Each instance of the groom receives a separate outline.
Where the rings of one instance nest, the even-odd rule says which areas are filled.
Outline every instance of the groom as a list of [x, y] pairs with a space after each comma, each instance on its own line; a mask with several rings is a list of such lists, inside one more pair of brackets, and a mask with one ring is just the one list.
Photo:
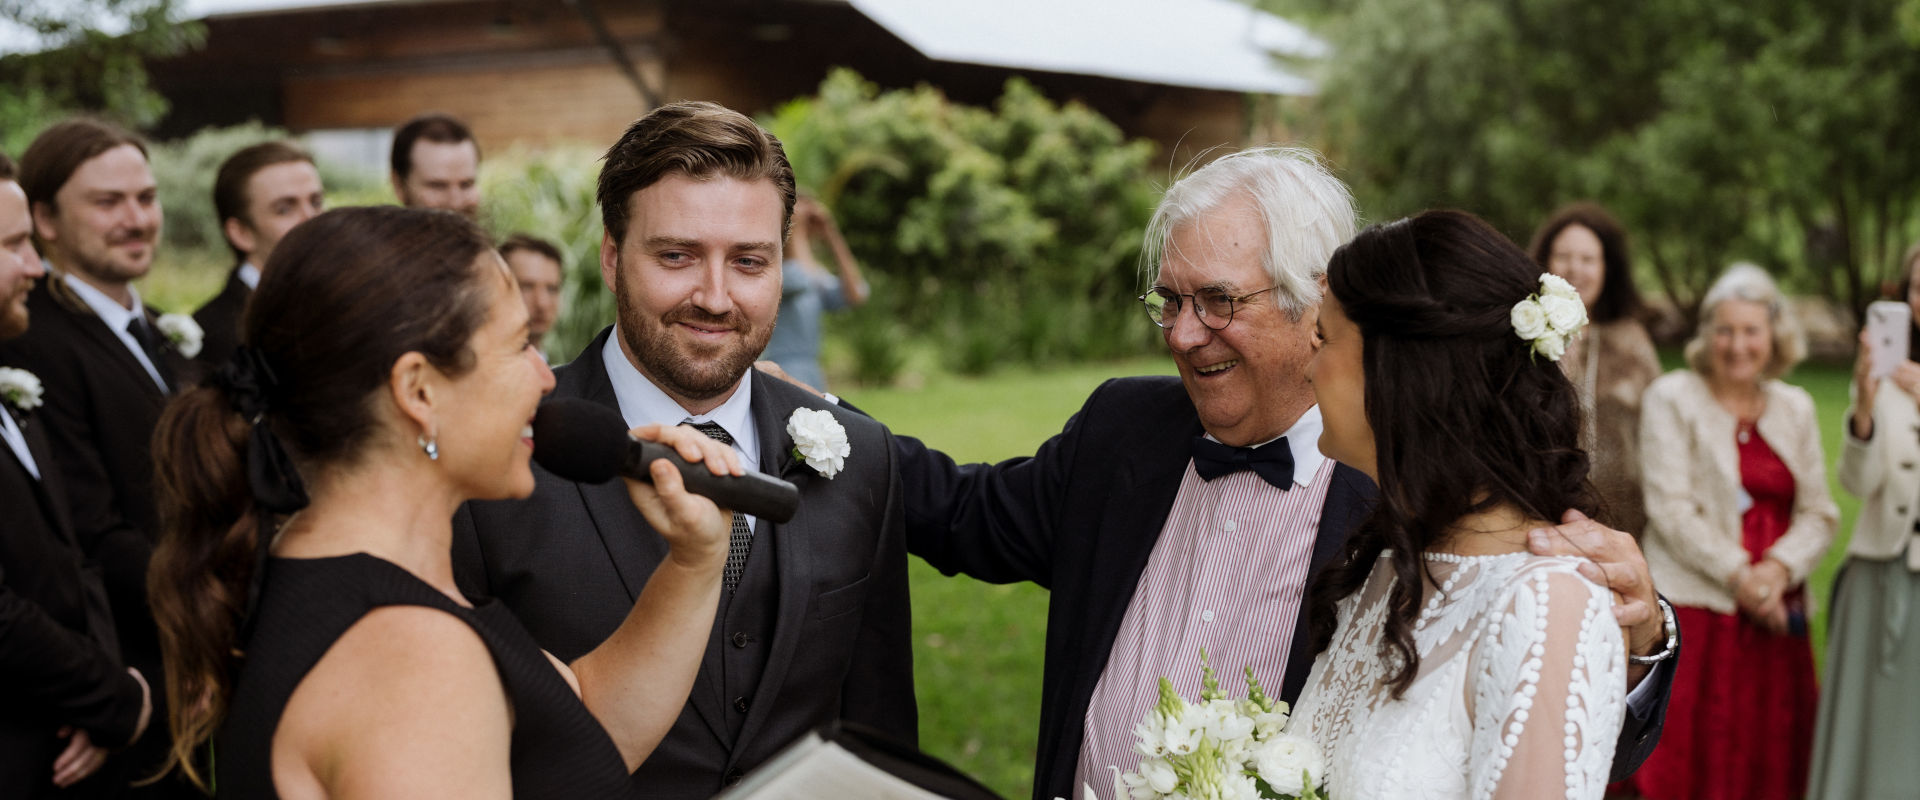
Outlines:
[[[778, 141], [745, 116], [710, 103], [680, 103], [659, 108], [635, 123], [607, 153], [598, 188], [606, 231], [601, 248], [601, 276], [616, 298], [618, 317], [574, 362], [557, 370], [555, 396], [583, 398], [619, 411], [628, 425], [692, 423], [736, 446], [744, 465], [795, 483], [802, 493], [797, 514], [786, 524], [738, 516], [722, 597], [700, 672], [678, 721], [631, 780], [634, 797], [703, 798], [713, 795], [813, 727], [841, 718], [876, 727], [904, 742], [917, 742], [901, 500], [891, 437], [881, 425], [751, 369], [773, 328], [781, 294], [781, 251], [796, 192], [792, 173]], [[536, 490], [525, 500], [469, 503], [455, 519], [454, 568], [463, 592], [504, 600], [543, 647], [567, 662], [592, 649], [617, 628], [668, 548], [642, 519], [619, 482], [583, 486], [535, 468]], [[851, 447], [840, 474], [829, 475], [794, 457], [789, 416], [805, 408], [827, 410], [844, 429]]]
[[[1355, 216], [1348, 191], [1308, 150], [1263, 149], [1225, 156], [1172, 186], [1157, 208], [1148, 239], [1158, 266], [1152, 291], [1171, 314], [1143, 314], [1141, 324], [1158, 324], [1180, 375], [1109, 380], [1033, 457], [962, 466], [908, 437], [898, 437], [910, 551], [947, 574], [963, 573], [991, 582], [1032, 581], [1051, 590], [1034, 798], [1079, 797], [1079, 785], [1111, 786], [1107, 766], [1135, 767], [1133, 728], [1153, 704], [1160, 675], [1188, 698], [1200, 693], [1199, 650], [1206, 648], [1230, 691], [1246, 666], [1290, 703], [1300, 692], [1313, 659], [1304, 592], [1370, 507], [1375, 488], [1363, 474], [1323, 457], [1317, 445], [1322, 423], [1309, 378], [1322, 273], [1332, 251], [1354, 236]], [[1569, 537], [1607, 569], [1589, 575], [1627, 596], [1628, 641], [1642, 657], [1665, 651], [1666, 637], [1657, 612], [1643, 562], [1628, 536], [1585, 521], [1535, 534]], [[1615, 777], [1637, 768], [1657, 740], [1671, 669], [1629, 672], [1638, 682], [1616, 753]]]

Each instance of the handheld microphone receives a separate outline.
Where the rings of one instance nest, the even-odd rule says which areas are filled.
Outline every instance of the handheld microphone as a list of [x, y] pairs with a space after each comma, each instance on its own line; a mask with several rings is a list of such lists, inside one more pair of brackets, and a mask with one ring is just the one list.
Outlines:
[[790, 482], [751, 471], [742, 476], [714, 475], [705, 464], [690, 464], [669, 446], [633, 438], [618, 413], [601, 405], [576, 398], [554, 398], [541, 403], [532, 424], [535, 442], [533, 457], [543, 468], [562, 478], [583, 483], [603, 483], [619, 475], [650, 483], [649, 465], [655, 460], [666, 459], [678, 469], [688, 492], [707, 497], [721, 507], [777, 523], [786, 523], [794, 516], [799, 500], [798, 489]]

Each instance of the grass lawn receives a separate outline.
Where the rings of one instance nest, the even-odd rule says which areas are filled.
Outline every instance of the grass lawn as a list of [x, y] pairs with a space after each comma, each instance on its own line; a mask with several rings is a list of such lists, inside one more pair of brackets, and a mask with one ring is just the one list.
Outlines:
[[[1024, 798], [1031, 792], [1045, 634], [1046, 592], [1032, 585], [994, 586], [963, 577], [947, 578], [915, 558], [911, 562], [915, 668], [921, 718], [922, 748], [973, 775], [1007, 798]], [[933, 372], [914, 388], [848, 388], [840, 393], [899, 432], [918, 437], [962, 461], [992, 461], [1029, 454], [1058, 430], [1100, 382], [1114, 376], [1173, 373], [1172, 363], [1161, 357], [1047, 369], [1010, 369], [985, 378], [965, 378]], [[1787, 379], [1814, 394], [1830, 468], [1839, 451], [1850, 367], [1805, 364]], [[1859, 503], [1832, 484], [1842, 512], [1841, 536], [1810, 581], [1823, 611], [1813, 621], [1817, 657], [1824, 656], [1825, 602]], [[1677, 355], [1665, 354], [1668, 367], [1677, 366]]]

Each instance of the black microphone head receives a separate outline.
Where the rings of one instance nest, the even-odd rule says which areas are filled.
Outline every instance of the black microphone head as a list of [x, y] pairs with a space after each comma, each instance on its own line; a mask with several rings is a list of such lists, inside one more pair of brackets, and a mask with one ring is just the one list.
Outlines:
[[534, 444], [533, 459], [550, 472], [565, 479], [585, 483], [603, 483], [617, 476], [630, 448], [627, 427], [618, 413], [597, 403], [577, 398], [553, 398], [540, 403], [533, 421]]

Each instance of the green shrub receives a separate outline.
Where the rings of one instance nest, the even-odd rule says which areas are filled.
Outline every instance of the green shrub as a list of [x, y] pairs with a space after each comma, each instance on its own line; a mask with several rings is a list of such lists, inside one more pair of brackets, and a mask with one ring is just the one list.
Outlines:
[[873, 337], [872, 349], [911, 330], [941, 332], [940, 359], [952, 369], [983, 373], [1008, 360], [1044, 362], [1143, 352], [1155, 339], [1130, 305], [1139, 285], [1137, 267], [1142, 232], [1156, 195], [1147, 173], [1154, 146], [1143, 140], [1128, 141], [1112, 123], [1078, 103], [1054, 104], [1023, 80], [1010, 80], [993, 110], [954, 104], [931, 87], [882, 92], [849, 70], [837, 70], [823, 82], [817, 96], [794, 101], [763, 122], [783, 140], [799, 180], [833, 210], [863, 268], [885, 276], [897, 327], [892, 337]]
[[599, 269], [599, 253], [603, 230], [594, 195], [599, 171], [599, 152], [584, 146], [568, 146], [537, 150], [517, 147], [487, 158], [482, 167], [483, 220], [498, 239], [519, 231], [554, 241], [565, 256], [560, 316], [543, 344], [548, 356], [557, 363], [572, 359], [600, 329], [614, 321], [616, 313], [613, 297], [603, 283]]

